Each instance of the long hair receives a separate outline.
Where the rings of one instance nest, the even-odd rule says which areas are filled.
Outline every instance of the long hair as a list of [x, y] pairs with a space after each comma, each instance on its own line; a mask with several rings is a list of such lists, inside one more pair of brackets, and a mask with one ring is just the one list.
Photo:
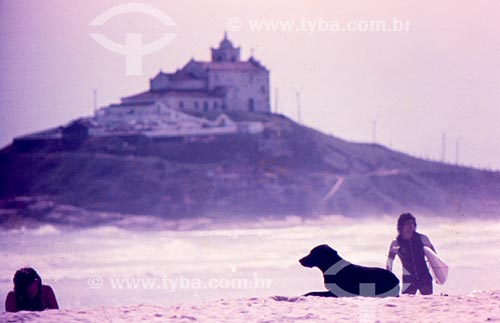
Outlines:
[[[16, 304], [17, 310], [42, 311], [43, 309], [41, 298], [42, 292], [42, 280], [38, 274], [33, 268], [26, 267], [18, 270], [15, 274], [13, 279], [14, 283], [14, 291], [16, 299]], [[36, 279], [38, 287], [37, 293], [34, 298], [30, 298], [27, 292], [29, 287]]]
[[397, 226], [397, 230], [399, 235], [403, 234], [402, 233], [402, 231], [405, 221], [410, 220], [412, 220], [415, 224], [416, 227], [416, 219], [412, 214], [408, 212], [409, 213], [403, 213], [399, 216]]

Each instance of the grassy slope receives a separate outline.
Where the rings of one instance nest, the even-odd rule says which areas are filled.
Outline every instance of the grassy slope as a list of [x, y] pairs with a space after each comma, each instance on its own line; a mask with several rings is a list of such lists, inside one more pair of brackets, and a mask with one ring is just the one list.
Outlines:
[[[376, 145], [350, 143], [298, 125], [287, 119], [277, 116], [233, 114], [232, 118], [242, 120], [258, 120], [266, 122], [266, 135], [254, 137], [228, 138], [219, 143], [156, 143], [143, 139], [92, 139], [76, 150], [36, 151], [21, 153], [5, 150], [0, 156], [0, 172], [3, 182], [0, 188], [0, 198], [22, 195], [51, 195], [59, 202], [92, 209], [176, 217], [199, 215], [218, 216], [341, 213], [353, 215], [368, 213], [397, 212], [408, 210], [451, 214], [497, 212], [500, 208], [500, 173], [482, 171], [421, 160]], [[345, 181], [336, 193], [327, 197], [328, 193], [340, 177]]]

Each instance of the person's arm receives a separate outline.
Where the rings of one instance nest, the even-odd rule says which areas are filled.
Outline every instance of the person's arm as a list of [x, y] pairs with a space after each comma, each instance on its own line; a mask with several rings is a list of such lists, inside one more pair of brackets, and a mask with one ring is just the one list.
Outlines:
[[422, 234], [421, 236], [421, 240], [424, 246], [426, 246], [430, 248], [437, 254], [437, 253], [429, 238], [425, 235]]
[[43, 296], [45, 299], [47, 307], [47, 309], [59, 309], [58, 303], [57, 302], [56, 297], [51, 287], [47, 285], [43, 285]]
[[5, 301], [5, 308], [6, 312], [17, 312], [17, 308], [16, 303], [15, 293], [11, 291], [8, 294]]
[[396, 255], [397, 254], [397, 250], [399, 246], [397, 240], [393, 240], [390, 246], [386, 264], [386, 269], [390, 271], [392, 271], [393, 262]]

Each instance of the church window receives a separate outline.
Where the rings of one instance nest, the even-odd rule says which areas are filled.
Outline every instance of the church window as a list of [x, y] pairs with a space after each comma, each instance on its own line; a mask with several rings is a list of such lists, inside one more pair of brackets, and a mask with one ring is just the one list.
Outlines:
[[255, 103], [253, 98], [249, 98], [248, 103], [249, 107], [249, 111], [252, 112], [256, 111], [255, 110]]

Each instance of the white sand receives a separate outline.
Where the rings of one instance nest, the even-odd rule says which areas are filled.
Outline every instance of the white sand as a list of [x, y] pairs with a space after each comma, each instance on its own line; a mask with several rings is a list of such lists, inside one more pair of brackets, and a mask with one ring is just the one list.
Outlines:
[[304, 297], [292, 298], [281, 296], [262, 298], [237, 299], [202, 302], [195, 304], [186, 303], [170, 306], [141, 305], [121, 307], [103, 307], [82, 310], [74, 309], [51, 310], [42, 312], [0, 313], [0, 322], [63, 322], [67, 323], [78, 322], [257, 322], [261, 323], [268, 322], [390, 322], [404, 323], [445, 322], [467, 323], [476, 322], [500, 322], [500, 291], [493, 292], [474, 292], [465, 296], [402, 296], [398, 298], [348, 298], [336, 299], [332, 298]]

